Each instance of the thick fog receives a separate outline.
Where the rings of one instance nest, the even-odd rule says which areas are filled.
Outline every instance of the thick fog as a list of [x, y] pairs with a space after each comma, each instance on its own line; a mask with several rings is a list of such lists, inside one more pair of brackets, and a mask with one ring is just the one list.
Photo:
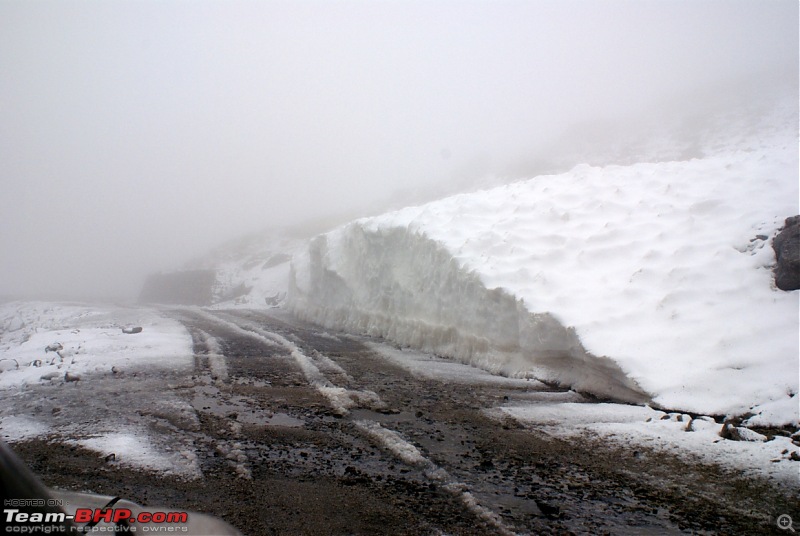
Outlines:
[[173, 268], [225, 240], [250, 231], [320, 218], [356, 216], [479, 181], [481, 177], [532, 174], [545, 147], [568, 144], [570, 128], [588, 121], [636, 117], [662, 102], [684, 102], [698, 110], [707, 103], [690, 98], [696, 90], [709, 104], [738, 87], [736, 80], [763, 80], [764, 94], [780, 83], [796, 90], [798, 74], [798, 5], [796, 0], [706, 1], [391, 1], [387, 2], [267, 1], [73, 1], [39, 2], [0, 1], [0, 296], [134, 297], [146, 272]]

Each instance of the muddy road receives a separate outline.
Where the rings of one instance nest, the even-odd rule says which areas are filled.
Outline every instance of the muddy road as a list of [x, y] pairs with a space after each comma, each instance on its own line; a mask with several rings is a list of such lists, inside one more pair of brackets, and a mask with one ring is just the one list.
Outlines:
[[152, 415], [153, 427], [192, 445], [203, 476], [193, 479], [162, 476], [107, 463], [95, 453], [76, 446], [32, 440], [16, 443], [15, 450], [49, 486], [120, 496], [145, 505], [164, 505], [217, 515], [249, 535], [286, 534], [747, 534], [780, 533], [770, 517], [776, 511], [798, 514], [795, 500], [764, 482], [744, 479], [718, 467], [692, 464], [661, 453], [618, 449], [590, 436], [570, 443], [509, 420], [494, 418], [486, 410], [521, 397], [565, 395], [534, 381], [485, 382], [426, 379], [394, 364], [362, 339], [326, 332], [281, 313], [179, 309], [168, 313], [185, 324], [194, 340], [195, 367], [191, 377], [173, 379], [169, 387], [192, 406], [196, 419], [166, 414]]

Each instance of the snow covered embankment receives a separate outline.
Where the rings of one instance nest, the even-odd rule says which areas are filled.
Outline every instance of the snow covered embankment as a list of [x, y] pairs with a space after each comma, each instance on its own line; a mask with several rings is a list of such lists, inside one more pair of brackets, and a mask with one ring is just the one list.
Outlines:
[[753, 414], [750, 424], [786, 424], [798, 422], [798, 294], [775, 290], [770, 269], [775, 257], [769, 243], [786, 216], [797, 213], [797, 140], [795, 134], [699, 160], [594, 168], [582, 165], [563, 175], [539, 177], [486, 191], [462, 195], [352, 223], [315, 239], [305, 253], [295, 256], [290, 306], [297, 314], [328, 326], [374, 335], [507, 374], [529, 374], [617, 400], [642, 401], [649, 395], [661, 407], [706, 414]]
[[509, 375], [526, 374], [619, 400], [641, 402], [648, 398], [610, 359], [588, 355], [572, 329], [565, 328], [549, 313], [530, 313], [521, 301], [502, 289], [487, 289], [476, 274], [461, 267], [444, 247], [420, 234], [401, 228], [369, 231], [358, 222], [313, 240], [306, 255], [294, 257], [295, 276], [290, 289], [291, 307], [299, 315], [327, 326], [381, 337], [432, 353], [453, 357], [491, 371]]

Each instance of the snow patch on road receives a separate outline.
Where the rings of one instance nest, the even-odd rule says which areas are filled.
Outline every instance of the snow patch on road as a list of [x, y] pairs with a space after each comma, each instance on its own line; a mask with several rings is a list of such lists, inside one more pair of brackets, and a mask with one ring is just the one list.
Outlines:
[[535, 403], [513, 404], [487, 411], [499, 419], [509, 416], [522, 423], [533, 427], [536, 432], [558, 437], [574, 439], [584, 436], [597, 437], [623, 447], [630, 453], [646, 449], [692, 459], [699, 463], [722, 466], [752, 476], [761, 476], [777, 481], [780, 485], [800, 488], [798, 477], [798, 462], [791, 459], [792, 453], [796, 456], [800, 455], [800, 448], [788, 437], [777, 435], [771, 440], [737, 441], [724, 439], [719, 435], [723, 425], [710, 417], [693, 418], [688, 414], [668, 413], [647, 407], [616, 404], [569, 403], [545, 403], [540, 401]]
[[385, 343], [366, 342], [365, 345], [378, 355], [399, 366], [406, 370], [416, 377], [431, 380], [468, 385], [491, 385], [495, 386], [522, 389], [547, 389], [545, 385], [539, 381], [531, 378], [513, 378], [492, 374], [483, 369], [455, 361], [446, 359], [422, 352], [407, 348], [398, 349]]
[[[0, 306], [0, 325], [23, 325], [14, 330], [0, 331], [0, 360], [14, 360], [19, 368], [7, 369], [0, 373], [0, 389], [18, 388], [28, 384], [39, 384], [45, 375], [61, 381], [68, 372], [73, 378], [87, 378], [94, 374], [106, 374], [113, 368], [119, 373], [130, 372], [141, 369], [164, 369], [168, 370], [187, 369], [191, 367], [191, 339], [183, 326], [151, 309], [131, 308], [109, 308], [40, 302], [15, 302]], [[142, 331], [134, 334], [123, 333], [121, 329], [128, 326], [142, 327]]]
[[9, 442], [21, 441], [38, 438], [46, 436], [52, 432], [50, 427], [35, 419], [24, 415], [9, 415], [0, 418], [0, 432], [4, 441]]
[[112, 463], [193, 479], [202, 477], [197, 457], [193, 450], [187, 449], [175, 450], [163, 448], [157, 448], [149, 438], [147, 432], [142, 430], [125, 433], [108, 433], [69, 442], [99, 453], [102, 457], [106, 457]]
[[[0, 433], [5, 441], [16, 442], [39, 438], [76, 444], [105, 455], [115, 454], [111, 462], [191, 478], [200, 477], [199, 466], [191, 447], [170, 445], [168, 429], [177, 426], [191, 429], [197, 425], [196, 416], [187, 403], [175, 394], [173, 382], [191, 374], [193, 363], [191, 337], [182, 325], [152, 309], [39, 302], [13, 302], [0, 305], [0, 362], [16, 362], [20, 366], [0, 371]], [[139, 333], [122, 333], [124, 327], [142, 327]]]

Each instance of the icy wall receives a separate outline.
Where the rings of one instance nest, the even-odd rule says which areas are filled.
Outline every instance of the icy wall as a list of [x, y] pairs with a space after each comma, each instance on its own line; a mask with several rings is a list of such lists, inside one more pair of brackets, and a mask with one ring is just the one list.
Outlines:
[[461, 267], [449, 251], [436, 242], [406, 228], [368, 230], [358, 221], [313, 240], [307, 251], [295, 256], [293, 276], [290, 285], [290, 307], [300, 316], [329, 327], [382, 337], [404, 345], [455, 358], [502, 374], [528, 374], [600, 396], [639, 403], [649, 398], [613, 361], [587, 353], [572, 329], [565, 328], [549, 313], [530, 313], [522, 302], [500, 288], [488, 289], [476, 274]]

